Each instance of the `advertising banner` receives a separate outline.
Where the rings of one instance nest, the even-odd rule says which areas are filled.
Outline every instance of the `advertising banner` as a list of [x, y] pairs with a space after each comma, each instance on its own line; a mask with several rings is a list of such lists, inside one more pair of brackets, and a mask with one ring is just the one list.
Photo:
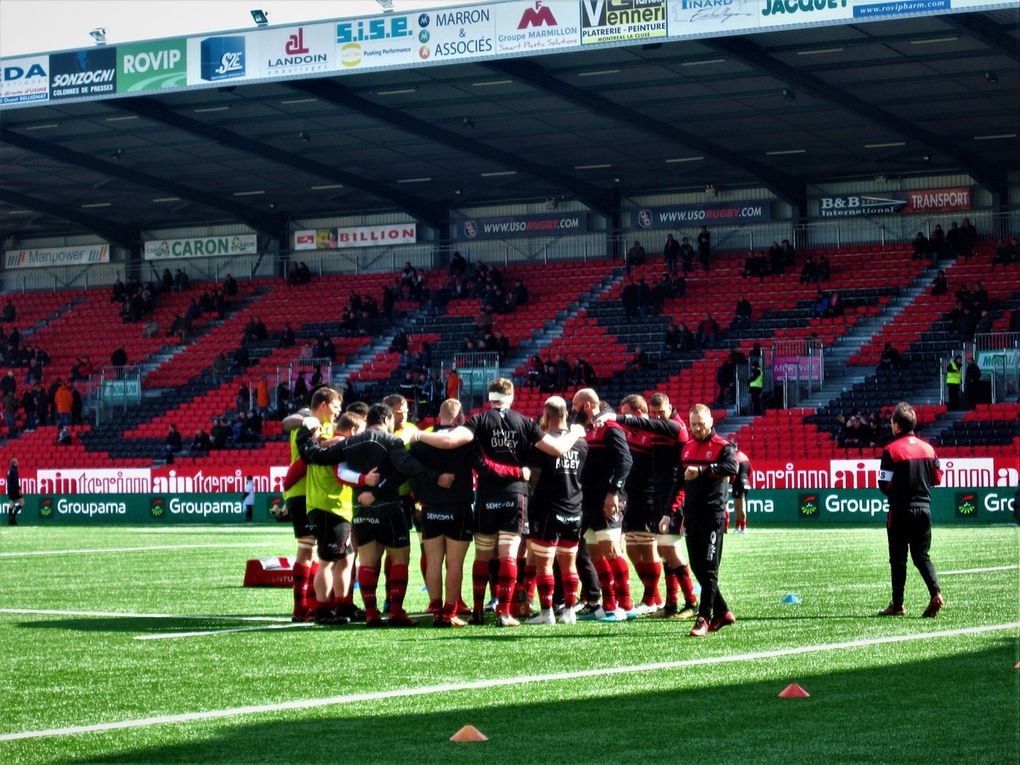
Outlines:
[[294, 244], [293, 249], [297, 251], [320, 250], [336, 250], [338, 245], [336, 228], [324, 228], [312, 230], [299, 230], [294, 233]]
[[130, 93], [172, 88], [181, 88], [187, 85], [186, 39], [181, 39], [122, 45], [117, 47], [117, 93]]
[[581, 44], [591, 44], [652, 39], [666, 36], [667, 32], [666, 0], [580, 0], [581, 20]]
[[336, 69], [336, 50], [333, 23], [281, 28], [279, 29], [270, 28], [262, 33], [259, 41], [261, 60], [261, 77], [283, 77], [323, 72]]
[[[240, 523], [245, 522], [241, 493], [134, 493], [105, 494], [51, 493], [25, 495], [25, 507], [18, 517], [19, 523], [27, 525], [165, 525]], [[753, 491], [746, 496], [745, 505], [751, 527], [777, 525], [805, 528], [842, 525], [866, 527], [881, 531], [886, 525], [889, 509], [887, 499], [876, 489], [834, 489], [806, 490], [786, 489]], [[1010, 488], [937, 489], [932, 492], [931, 515], [935, 526], [964, 525], [1015, 524], [1015, 490]], [[281, 503], [277, 493], [256, 493], [253, 523], [277, 524], [271, 510]], [[7, 502], [0, 511], [0, 523], [6, 523]]]
[[836, 22], [853, 18], [853, 10], [851, 0], [762, 0], [760, 14], [760, 26], [767, 27], [785, 25], [803, 25]]
[[337, 50], [341, 69], [393, 67], [407, 66], [418, 60], [415, 32], [414, 16], [391, 14], [380, 17], [340, 21], [335, 26]]
[[54, 54], [50, 56], [50, 100], [56, 100], [111, 95], [117, 93], [117, 47], [97, 47], [75, 52]]
[[790, 380], [807, 380], [822, 381], [822, 365], [820, 356], [791, 356], [789, 357], [776, 357], [773, 361], [773, 379], [777, 381]]
[[444, 61], [482, 57], [492, 54], [495, 49], [496, 28], [491, 7], [482, 6], [464, 6], [418, 14], [417, 21], [418, 58], [423, 61]]
[[589, 217], [587, 213], [565, 213], [557, 215], [526, 215], [510, 217], [479, 218], [456, 221], [451, 226], [453, 238], [461, 240], [505, 239], [536, 236], [551, 236], [587, 232], [589, 228]]
[[258, 36], [254, 33], [240, 33], [227, 36], [199, 37], [189, 38], [187, 42], [187, 81], [189, 85], [196, 85], [223, 82], [237, 82], [253, 79], [259, 76], [259, 55]]
[[760, 16], [761, 4], [760, 0], [669, 0], [668, 29], [669, 37], [680, 37], [703, 36], [723, 33], [750, 32], [758, 29]]
[[364, 247], [409, 244], [414, 244], [417, 240], [416, 222], [406, 224], [388, 224], [354, 227], [343, 227], [336, 229], [337, 241], [337, 248]]
[[1004, 372], [1014, 374], [1020, 373], [1020, 348], [1007, 348], [995, 350], [985, 350], [976, 352], [976, 361], [986, 375], [993, 372]]
[[242, 235], [225, 235], [179, 239], [146, 241], [144, 245], [144, 259], [149, 261], [209, 257], [217, 257], [239, 255], [252, 255], [258, 252], [257, 234], [244, 234]]
[[971, 209], [971, 189], [967, 187], [955, 187], [953, 188], [929, 189], [913, 191], [892, 192], [880, 194], [862, 194], [821, 197], [819, 201], [819, 217], [839, 217], [866, 216], [884, 214], [917, 214], [952, 211], [965, 211]]
[[38, 248], [10, 250], [5, 253], [4, 262], [6, 269], [13, 269], [39, 267], [55, 267], [73, 265], [86, 265], [110, 262], [110, 249], [108, 244], [50, 248]]
[[768, 200], [688, 205], [677, 205], [668, 207], [640, 208], [631, 211], [631, 228], [675, 228], [687, 225], [709, 226], [725, 224], [759, 222], [771, 220], [771, 204]]
[[914, 15], [925, 13], [942, 13], [950, 10], [953, 5], [959, 7], [961, 0], [889, 0], [885, 2], [856, 2], [853, 6], [853, 15], [855, 19], [862, 20], [892, 16]]
[[[757, 460], [752, 456], [750, 476], [752, 487], [760, 489], [808, 489], [819, 488], [852, 489], [877, 488], [879, 459], [803, 459], [785, 461], [775, 460]], [[976, 458], [942, 457], [943, 478], [942, 487], [986, 487], [1015, 488], [1020, 477], [1017, 458]]]
[[533, 53], [580, 45], [580, 7], [577, 0], [526, 0], [522, 2], [499, 4], [494, 7], [496, 23], [496, 53]]
[[49, 56], [31, 56], [22, 58], [6, 59], [0, 62], [0, 104], [9, 104], [31, 102], [41, 102], [49, 100]]

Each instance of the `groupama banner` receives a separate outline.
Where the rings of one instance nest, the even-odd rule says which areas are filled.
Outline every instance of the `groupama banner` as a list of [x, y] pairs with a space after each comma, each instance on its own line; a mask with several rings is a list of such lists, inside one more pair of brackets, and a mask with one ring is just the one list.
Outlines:
[[[26, 496], [25, 509], [18, 515], [18, 523], [37, 525], [142, 525], [240, 523], [245, 520], [241, 493], [206, 494], [43, 494]], [[278, 523], [270, 510], [282, 502], [278, 494], [256, 494], [253, 523]]]

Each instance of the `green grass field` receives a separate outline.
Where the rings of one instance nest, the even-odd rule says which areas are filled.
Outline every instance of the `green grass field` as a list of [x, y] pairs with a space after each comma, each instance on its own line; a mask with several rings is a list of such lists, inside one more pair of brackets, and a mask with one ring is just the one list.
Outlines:
[[[1020, 537], [1015, 527], [937, 528], [933, 550], [948, 606], [936, 620], [919, 619], [928, 596], [912, 567], [907, 588], [908, 617], [889, 620], [872, 616], [890, 600], [884, 534], [881, 530], [761, 531], [727, 538], [721, 581], [739, 624], [698, 641], [685, 636], [691, 623], [643, 619], [628, 623], [545, 627], [388, 630], [269, 627], [287, 622], [243, 622], [232, 616], [288, 617], [290, 590], [240, 587], [246, 558], [294, 553], [286, 529], [202, 528], [165, 530], [3, 527], [0, 538], [0, 763], [117, 762], [552, 762], [1017, 763], [1020, 758], [1020, 655]], [[137, 727], [11, 739], [11, 734], [143, 720]], [[448, 737], [469, 722], [490, 737], [485, 743], [451, 744]], [[268, 709], [162, 722], [152, 719], [252, 707]], [[422, 610], [426, 601], [413, 565], [409, 609]], [[776, 694], [793, 681], [813, 694], [807, 699], [779, 699]], [[261, 629], [186, 637], [179, 634], [241, 628]], [[789, 591], [804, 599], [800, 605], [780, 604]], [[57, 613], [12, 613], [13, 608]]]

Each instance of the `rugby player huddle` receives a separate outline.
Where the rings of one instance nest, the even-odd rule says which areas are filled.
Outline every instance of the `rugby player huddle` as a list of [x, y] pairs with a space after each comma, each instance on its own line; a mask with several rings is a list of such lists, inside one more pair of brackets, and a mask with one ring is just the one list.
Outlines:
[[[363, 620], [367, 627], [414, 627], [419, 623], [405, 611], [412, 526], [420, 532], [422, 573], [429, 593], [433, 627], [456, 627], [485, 623], [486, 609], [494, 606], [496, 626], [517, 627], [519, 616], [529, 624], [573, 624], [577, 620], [621, 622], [643, 615], [696, 620], [691, 636], [701, 636], [736, 621], [718, 590], [717, 576], [730, 482], [735, 480], [735, 495], [746, 489], [746, 457], [740, 474], [735, 446], [714, 433], [710, 409], [698, 404], [689, 412], [693, 439], [664, 394], [625, 397], [616, 414], [588, 387], [577, 392], [570, 405], [558, 395], [548, 398], [538, 424], [512, 410], [513, 383], [500, 377], [488, 385], [489, 409], [466, 418], [456, 398], [443, 402], [436, 425], [424, 431], [409, 422], [407, 400], [395, 394], [372, 406], [356, 403], [343, 412], [340, 392], [326, 386], [313, 392], [310, 408], [283, 421], [290, 434], [291, 466], [283, 491], [299, 544], [294, 571], [294, 619], [333, 626]], [[473, 608], [461, 599], [463, 568], [471, 540], [475, 549], [471, 570]], [[703, 592], [700, 608], [680, 544], [686, 524], [688, 549]], [[645, 590], [638, 604], [633, 601], [624, 544]], [[353, 604], [354, 580], [360, 589], [364, 612]], [[531, 616], [530, 608], [536, 588], [541, 611]], [[384, 578], [384, 603], [379, 604], [379, 577]], [[665, 573], [666, 601], [658, 590]], [[486, 605], [490, 584], [496, 597]]]

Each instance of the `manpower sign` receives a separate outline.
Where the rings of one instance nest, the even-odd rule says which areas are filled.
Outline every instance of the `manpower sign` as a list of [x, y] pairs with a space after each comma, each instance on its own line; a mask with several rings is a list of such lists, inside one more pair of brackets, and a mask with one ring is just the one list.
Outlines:
[[110, 262], [110, 247], [106, 244], [100, 245], [85, 245], [76, 247], [38, 248], [11, 250], [6, 252], [4, 258], [4, 268], [9, 269], [15, 269], [39, 267], [52, 267], [86, 265]]
[[258, 242], [256, 234], [245, 234], [148, 241], [144, 245], [144, 260], [166, 260], [208, 257], [219, 257], [239, 255], [252, 255], [258, 253]]

